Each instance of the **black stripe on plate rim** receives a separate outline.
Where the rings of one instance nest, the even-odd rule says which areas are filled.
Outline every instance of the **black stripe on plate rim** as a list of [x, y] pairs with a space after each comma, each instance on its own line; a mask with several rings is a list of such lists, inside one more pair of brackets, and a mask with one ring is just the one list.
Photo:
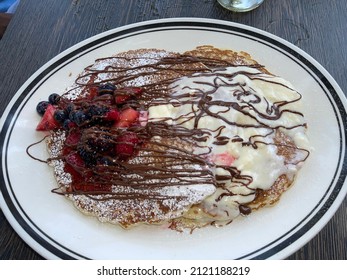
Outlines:
[[[251, 253], [240, 257], [239, 259], [247, 258], [262, 251], [267, 250], [251, 258], [257, 259], [263, 259], [271, 257], [293, 243], [313, 227], [328, 210], [335, 200], [343, 186], [346, 176], [347, 171], [346, 160], [347, 156], [344, 153], [343, 161], [341, 152], [343, 143], [342, 132], [346, 131], [346, 113], [343, 108], [342, 102], [335, 89], [324, 75], [309, 60], [287, 45], [276, 40], [266, 35], [258, 33], [252, 30], [245, 29], [239, 26], [227, 25], [220, 23], [177, 21], [167, 22], [149, 23], [127, 28], [122, 30], [113, 32], [102, 37], [85, 44], [78, 48], [69, 52], [61, 58], [44, 69], [37, 76], [23, 91], [17, 99], [6, 118], [0, 137], [2, 145], [6, 140], [6, 132], [10, 130], [9, 137], [20, 113], [26, 102], [45, 81], [57, 71], [69, 63], [96, 49], [113, 42], [146, 33], [163, 31], [184, 30], [189, 30], [215, 32], [242, 37], [259, 42], [280, 52], [293, 60], [302, 67], [315, 79], [329, 99], [334, 110], [340, 131], [340, 153], [336, 175], [338, 172], [339, 166], [343, 163], [339, 177], [333, 191], [321, 209], [302, 227], [279, 244], [270, 249], [266, 249], [283, 238], [284, 238], [305, 222], [306, 217], [295, 227], [274, 241]], [[40, 236], [39, 232], [61, 248], [81, 258], [88, 259], [88, 258], [70, 250], [57, 242], [45, 233], [36, 225], [32, 221], [21, 207], [19, 202], [16, 198], [11, 186], [7, 166], [5, 166], [7, 176], [11, 191], [24, 216], [29, 220], [32, 226], [25, 221], [12, 201], [5, 183], [3, 172], [1, 174], [0, 179], [2, 183], [0, 186], [8, 207], [12, 214], [20, 225], [32, 239], [39, 243], [42, 247], [56, 256], [63, 259], [75, 259], [51, 244]], [[319, 208], [320, 204], [333, 186], [333, 180], [322, 199], [307, 217]], [[337, 111], [331, 98], [336, 102], [342, 121], [343, 127], [342, 131]], [[33, 231], [32, 225], [36, 228], [38, 232]], [[28, 98], [29, 92], [33, 93]], [[13, 122], [13, 118], [16, 114], [16, 118]], [[324, 89], [323, 84], [329, 93]], [[21, 110], [17, 110], [21, 105]], [[1, 159], [3, 155], [1, 149]], [[313, 72], [316, 76], [312, 75]]]

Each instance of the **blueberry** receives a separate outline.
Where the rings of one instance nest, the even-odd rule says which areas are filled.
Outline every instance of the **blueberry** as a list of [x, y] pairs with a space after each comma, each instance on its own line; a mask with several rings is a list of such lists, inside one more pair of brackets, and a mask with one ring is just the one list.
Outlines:
[[111, 96], [116, 88], [115, 85], [114, 85], [110, 83], [105, 83], [107, 84], [103, 84], [99, 85], [98, 90], [98, 94], [99, 96], [107, 94], [111, 94]]
[[70, 113], [70, 120], [74, 122], [79, 126], [83, 125], [87, 120], [88, 118], [86, 114], [82, 111], [77, 111]]
[[64, 122], [67, 118], [67, 116], [64, 110], [56, 110], [54, 113], [54, 119], [60, 123], [64, 123]]
[[99, 153], [109, 153], [113, 151], [114, 145], [113, 141], [112, 141], [111, 137], [105, 134], [100, 134], [97, 138], [95, 137], [91, 137], [87, 140], [87, 144], [90, 149]]
[[46, 101], [41, 101], [37, 104], [36, 111], [37, 111], [39, 115], [43, 116], [46, 111], [47, 108], [50, 103]]
[[87, 166], [95, 165], [97, 161], [97, 156], [96, 152], [91, 151], [84, 149], [86, 148], [80, 147], [78, 150], [78, 152], [80, 156], [83, 160]]
[[66, 106], [65, 111], [66, 115], [69, 116], [71, 112], [72, 113], [74, 110], [75, 112], [75, 105], [72, 103], [70, 103]]
[[109, 166], [113, 165], [113, 162], [112, 157], [106, 156], [101, 156], [103, 157], [99, 157], [97, 162], [99, 162], [97, 163], [101, 165], [105, 165]]
[[63, 123], [63, 128], [66, 130], [70, 130], [71, 127], [73, 123], [70, 119], [65, 119], [65, 121]]
[[88, 109], [86, 113], [89, 118], [92, 118], [94, 116], [101, 116], [103, 115], [108, 111], [110, 110], [106, 107], [102, 106], [91, 105]]
[[56, 93], [53, 93], [49, 95], [48, 99], [49, 103], [53, 105], [57, 105], [60, 99], [60, 95]]

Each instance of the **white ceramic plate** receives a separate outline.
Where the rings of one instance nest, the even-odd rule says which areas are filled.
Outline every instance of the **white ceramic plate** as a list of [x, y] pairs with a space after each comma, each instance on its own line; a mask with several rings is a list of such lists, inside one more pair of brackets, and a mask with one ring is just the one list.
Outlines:
[[[334, 80], [315, 60], [298, 48], [283, 40], [265, 32], [243, 25], [222, 21], [191, 18], [182, 18], [144, 22], [115, 29], [88, 39], [60, 54], [37, 71], [19, 90], [5, 111], [1, 120], [1, 171], [0, 184], [2, 196], [0, 197], [1, 207], [10, 223], [22, 238], [43, 257], [50, 259], [60, 258], [95, 259], [246, 259], [285, 258], [297, 250], [312, 238], [325, 225], [335, 212], [346, 195], [346, 102], [344, 94]], [[231, 225], [221, 228], [210, 227], [196, 231], [192, 234], [182, 234], [157, 227], [140, 227], [126, 231], [112, 225], [99, 223], [95, 218], [85, 216], [76, 210], [69, 201], [60, 196], [50, 193], [55, 184], [51, 168], [31, 159], [25, 152], [28, 145], [42, 138], [42, 134], [34, 131], [39, 118], [35, 110], [38, 101], [46, 99], [51, 92], [61, 92], [72, 83], [77, 74], [97, 58], [109, 56], [117, 52], [141, 48], [162, 48], [173, 51], [185, 51], [205, 44], [248, 52], [271, 71], [292, 82], [302, 94], [309, 131], [309, 136], [314, 150], [292, 188], [284, 194], [279, 204], [274, 207], [259, 211], [246, 218], [237, 219]], [[46, 150], [41, 146], [34, 150], [36, 156], [47, 158]]]

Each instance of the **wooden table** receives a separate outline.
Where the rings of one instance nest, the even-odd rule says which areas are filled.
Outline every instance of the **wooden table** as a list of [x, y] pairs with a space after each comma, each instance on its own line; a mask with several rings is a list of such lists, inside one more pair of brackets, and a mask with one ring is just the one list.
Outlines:
[[[44, 1], [22, 1], [7, 29], [3, 38], [0, 42], [0, 110], [1, 114], [11, 98], [23, 83], [42, 65], [62, 51], [86, 38], [107, 30], [132, 23], [153, 19], [176, 17], [196, 17], [220, 19], [246, 24], [275, 34], [293, 43], [308, 53], [318, 61], [329, 71], [339, 84], [344, 92], [347, 92], [347, 32], [347, 1], [337, 1], [313, 0], [308, 1], [296, 0], [267, 0], [257, 9], [251, 12], [242, 14], [233, 13], [224, 9], [214, 0], [131, 0], [127, 1], [87, 0], [75, 0], [67, 1], [46, 0]], [[347, 216], [346, 212], [347, 198], [343, 203], [332, 219], [318, 235], [305, 246], [288, 259], [347, 259]], [[37, 253], [24, 243], [7, 222], [0, 210], [0, 259], [43, 259]]]

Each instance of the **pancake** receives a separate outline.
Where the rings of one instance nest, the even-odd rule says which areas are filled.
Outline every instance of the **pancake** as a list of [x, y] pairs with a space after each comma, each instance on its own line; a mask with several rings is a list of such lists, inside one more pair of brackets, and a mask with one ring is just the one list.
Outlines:
[[175, 230], [192, 229], [209, 225], [226, 225], [241, 215], [248, 215], [254, 210], [274, 204], [293, 183], [297, 173], [309, 154], [305, 120], [300, 108], [301, 96], [290, 83], [279, 77], [273, 75], [247, 53], [219, 49], [212, 46], [201, 46], [181, 54], [155, 49], [132, 50], [96, 60], [94, 64], [86, 67], [73, 84], [49, 107], [54, 118], [51, 125], [47, 125], [47, 110], [38, 126], [39, 130], [50, 130], [50, 136], [47, 141], [50, 157], [47, 161], [53, 168], [59, 186], [52, 191], [70, 199], [81, 212], [97, 217], [101, 221], [120, 225], [125, 228], [140, 224], [166, 224]]

